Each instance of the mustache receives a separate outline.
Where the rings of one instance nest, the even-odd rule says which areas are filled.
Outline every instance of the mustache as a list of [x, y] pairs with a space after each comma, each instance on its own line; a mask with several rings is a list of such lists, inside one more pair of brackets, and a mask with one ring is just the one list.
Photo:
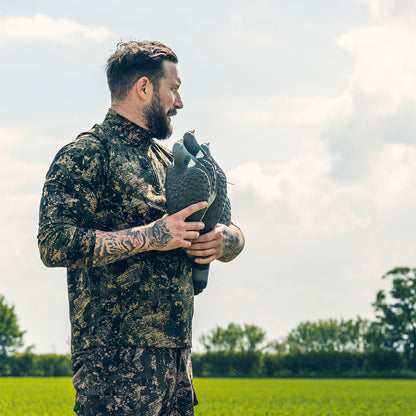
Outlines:
[[167, 114], [169, 116], [173, 116], [177, 114], [177, 110], [173, 109], [172, 109], [168, 111]]

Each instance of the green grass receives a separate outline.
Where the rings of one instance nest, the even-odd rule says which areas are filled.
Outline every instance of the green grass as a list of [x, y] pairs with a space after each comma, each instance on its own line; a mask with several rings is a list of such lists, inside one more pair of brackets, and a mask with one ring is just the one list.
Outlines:
[[[257, 416], [278, 415], [293, 416], [416, 416], [416, 380], [363, 380], [259, 379], [195, 379], [195, 386], [200, 404], [196, 408], [196, 416]], [[70, 378], [0, 378], [0, 416], [73, 416], [74, 392]]]
[[0, 378], [0, 416], [76, 416], [72, 410], [74, 406], [74, 390], [71, 378]]
[[351, 380], [279, 379], [196, 379], [195, 386], [200, 403], [196, 408], [196, 416], [229, 416], [282, 415], [287, 416], [370, 416], [382, 415], [395, 416], [416, 416], [416, 381], [400, 380]]

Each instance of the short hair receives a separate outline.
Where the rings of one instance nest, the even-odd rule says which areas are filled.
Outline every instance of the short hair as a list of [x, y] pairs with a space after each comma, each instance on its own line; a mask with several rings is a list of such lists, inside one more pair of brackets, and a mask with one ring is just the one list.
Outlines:
[[143, 76], [147, 77], [158, 90], [160, 80], [164, 74], [163, 61], [167, 60], [177, 64], [178, 59], [175, 53], [167, 46], [157, 41], [130, 41], [128, 42], [121, 42], [117, 44], [116, 50], [108, 60], [106, 68], [107, 80], [111, 95], [111, 100], [121, 100], [125, 98], [132, 87]]

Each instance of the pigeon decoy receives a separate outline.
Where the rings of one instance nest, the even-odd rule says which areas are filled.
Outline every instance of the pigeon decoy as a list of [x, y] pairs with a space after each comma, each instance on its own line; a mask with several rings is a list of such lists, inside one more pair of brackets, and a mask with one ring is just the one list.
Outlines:
[[[220, 218], [216, 221], [219, 223], [229, 226], [231, 222], [231, 208], [230, 201], [227, 195], [227, 179], [225, 174], [212, 156], [208, 144], [201, 144], [201, 148], [209, 157], [212, 161], [216, 169], [217, 173], [218, 182], [217, 193], [216, 201], [212, 205], [209, 210], [214, 211], [218, 210], [214, 205], [217, 201], [217, 205], [223, 206], [223, 209]], [[208, 211], [205, 216], [209, 216], [210, 214]], [[215, 223], [212, 225], [214, 226], [217, 224]], [[216, 219], [217, 212], [215, 216]]]
[[[201, 234], [211, 231], [219, 221], [229, 226], [231, 215], [231, 211], [229, 201], [227, 197], [227, 186], [226, 177], [224, 173], [212, 157], [207, 145], [199, 145], [193, 133], [188, 131], [183, 137], [183, 142], [175, 143], [172, 150], [174, 162], [167, 167], [166, 180], [166, 197], [168, 214], [172, 214], [194, 203], [201, 201], [208, 201], [208, 207], [188, 217], [187, 221], [203, 221], [206, 227], [201, 230]], [[195, 295], [199, 293], [207, 286], [209, 264], [200, 264], [193, 262], [192, 275]]]

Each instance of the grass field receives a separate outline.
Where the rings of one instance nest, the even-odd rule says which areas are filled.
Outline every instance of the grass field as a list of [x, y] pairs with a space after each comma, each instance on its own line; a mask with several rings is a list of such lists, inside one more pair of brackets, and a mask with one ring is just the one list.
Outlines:
[[[253, 416], [257, 415], [312, 416], [416, 416], [416, 380], [334, 380], [250, 379], [195, 379], [195, 386], [200, 403], [196, 408], [196, 416]], [[73, 416], [74, 391], [70, 378], [0, 378], [0, 416]]]

